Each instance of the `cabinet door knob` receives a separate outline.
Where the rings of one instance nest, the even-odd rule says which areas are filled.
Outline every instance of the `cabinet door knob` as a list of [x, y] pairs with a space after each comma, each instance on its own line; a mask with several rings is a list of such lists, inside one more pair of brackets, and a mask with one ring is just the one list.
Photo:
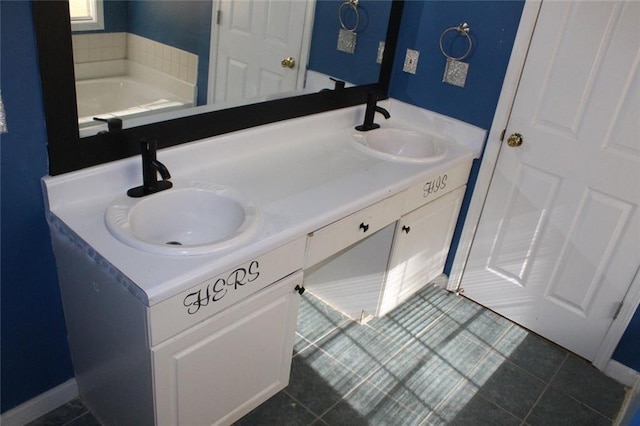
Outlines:
[[305, 288], [304, 287], [300, 285], [296, 285], [294, 289], [296, 291], [301, 295], [305, 292]]
[[410, 231], [410, 227], [403, 225], [401, 229], [403, 229], [401, 230], [408, 234]]
[[363, 230], [363, 232], [367, 232], [369, 228], [369, 225], [364, 223], [361, 223], [359, 227], [359, 228]]

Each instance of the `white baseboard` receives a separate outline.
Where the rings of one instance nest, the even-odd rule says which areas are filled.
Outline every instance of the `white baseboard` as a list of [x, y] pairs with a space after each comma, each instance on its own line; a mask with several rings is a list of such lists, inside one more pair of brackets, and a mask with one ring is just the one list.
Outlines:
[[628, 391], [622, 406], [618, 415], [614, 422], [614, 426], [632, 426], [630, 422], [640, 408], [640, 378], [638, 378], [632, 388]]
[[4, 413], [0, 417], [0, 424], [3, 426], [22, 426], [38, 418], [52, 410], [78, 397], [79, 393], [77, 384], [75, 378], [69, 380], [54, 388]]
[[622, 384], [629, 387], [633, 387], [636, 383], [640, 382], [640, 372], [639, 372], [616, 361], [611, 358], [603, 371], [603, 373]]
[[446, 274], [441, 274], [433, 280], [430, 284], [443, 289], [447, 289], [449, 278]]

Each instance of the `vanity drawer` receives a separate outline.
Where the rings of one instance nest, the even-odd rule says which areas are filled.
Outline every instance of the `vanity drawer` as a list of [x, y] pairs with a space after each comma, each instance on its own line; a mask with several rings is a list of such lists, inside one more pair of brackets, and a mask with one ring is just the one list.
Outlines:
[[196, 324], [241, 301], [278, 280], [302, 268], [304, 258], [305, 238], [301, 238], [244, 263], [224, 273], [207, 280], [183, 292], [149, 308], [150, 343], [152, 347]]
[[404, 192], [400, 192], [382, 201], [355, 213], [316, 231], [310, 234], [307, 243], [307, 255], [305, 267], [310, 267], [351, 245], [369, 236], [400, 218], [403, 204]]
[[408, 213], [438, 198], [451, 192], [457, 188], [467, 183], [472, 163], [472, 159], [454, 168], [438, 174], [434, 174], [425, 179], [420, 183], [413, 186], [407, 190], [402, 214]]

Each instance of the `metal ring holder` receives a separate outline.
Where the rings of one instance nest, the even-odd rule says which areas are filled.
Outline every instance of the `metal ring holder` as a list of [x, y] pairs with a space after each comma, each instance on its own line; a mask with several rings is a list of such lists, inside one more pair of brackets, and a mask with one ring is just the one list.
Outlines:
[[[346, 53], [353, 54], [355, 50], [357, 36], [356, 32], [359, 26], [360, 21], [360, 17], [358, 9], [358, 0], [348, 0], [340, 5], [338, 12], [338, 16], [341, 27], [339, 31], [337, 49]], [[343, 14], [350, 9], [355, 13], [356, 21], [353, 28], [348, 28], [345, 24], [343, 17]]]
[[[359, 0], [348, 0], [341, 4], [339, 8], [338, 15], [339, 21], [342, 28], [347, 31], [354, 32], [358, 29], [360, 20], [359, 12], [357, 7]], [[343, 18], [343, 13], [346, 7], [348, 7], [354, 11], [356, 18], [356, 22], [354, 28], [348, 28], [345, 24]]]
[[[467, 23], [462, 23], [457, 26], [448, 28], [443, 31], [440, 37], [439, 43], [440, 49], [442, 53], [446, 58], [458, 61], [465, 59], [471, 52], [473, 44], [471, 38], [469, 34], [470, 28]], [[443, 40], [445, 35], [451, 31], [457, 31], [459, 35], [465, 36], [467, 39], [469, 45], [467, 51], [462, 56], [458, 57], [454, 57], [448, 54], [445, 50], [443, 46]]]
[[[468, 24], [466, 22], [460, 24], [456, 27], [451, 27], [444, 30], [440, 37], [439, 44], [441, 52], [446, 58], [446, 64], [442, 81], [449, 84], [460, 87], [464, 87], [469, 67], [468, 63], [462, 62], [462, 60], [468, 57], [471, 52], [473, 45], [472, 40], [469, 34], [470, 29]], [[468, 49], [462, 56], [456, 57], [448, 54], [443, 47], [443, 40], [446, 34], [452, 31], [456, 31], [460, 35], [466, 37], [468, 44]]]

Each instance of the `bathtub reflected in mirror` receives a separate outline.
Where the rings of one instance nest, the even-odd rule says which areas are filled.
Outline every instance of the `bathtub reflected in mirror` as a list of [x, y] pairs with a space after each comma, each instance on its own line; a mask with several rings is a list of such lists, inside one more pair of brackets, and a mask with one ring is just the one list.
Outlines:
[[85, 128], [97, 125], [96, 119], [106, 120], [113, 117], [124, 119], [138, 118], [154, 114], [172, 111], [185, 108], [193, 107], [193, 96], [189, 99], [164, 89], [127, 76], [120, 76], [76, 81], [76, 90], [79, 128], [82, 133]]

